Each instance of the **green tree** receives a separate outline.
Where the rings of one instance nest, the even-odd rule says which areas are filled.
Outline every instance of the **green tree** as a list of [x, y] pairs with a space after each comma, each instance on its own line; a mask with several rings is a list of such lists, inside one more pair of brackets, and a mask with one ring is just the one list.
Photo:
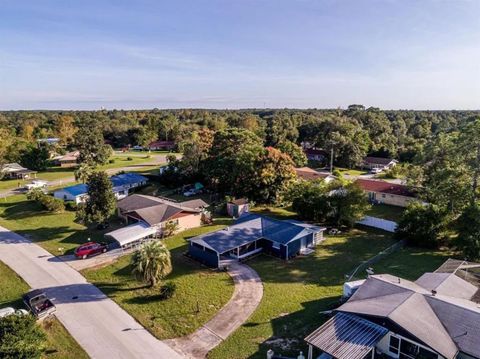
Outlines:
[[90, 120], [83, 122], [74, 136], [74, 143], [80, 154], [78, 159], [80, 163], [84, 163], [94, 167], [100, 164], [106, 164], [113, 153], [111, 146], [105, 144], [105, 141], [100, 127], [97, 121]]
[[74, 176], [76, 181], [79, 181], [83, 183], [86, 183], [91, 174], [94, 172], [94, 169], [90, 164], [86, 163], [81, 163], [79, 167], [74, 171]]
[[6, 359], [35, 359], [40, 358], [45, 351], [47, 342], [45, 334], [37, 324], [35, 318], [31, 315], [25, 315], [21, 316], [11, 315], [6, 317], [0, 318], [0, 357]]
[[431, 204], [425, 205], [418, 202], [412, 202], [405, 211], [400, 221], [396, 230], [395, 236], [399, 239], [405, 240], [408, 245], [417, 247], [432, 248], [437, 248], [445, 238], [445, 214], [438, 205]]
[[93, 172], [89, 177], [87, 183], [88, 189], [87, 193], [88, 197], [84, 205], [79, 207], [77, 211], [77, 218], [86, 223], [102, 223], [108, 220], [109, 217], [114, 213], [116, 206], [116, 199], [113, 190], [112, 183], [105, 172]]
[[370, 206], [363, 190], [355, 183], [350, 183], [335, 190], [328, 196], [327, 200], [330, 204], [331, 210], [329, 214], [329, 221], [338, 226], [353, 227], [356, 222], [364, 217]]
[[170, 252], [162, 242], [158, 241], [152, 241], [145, 244], [133, 254], [131, 262], [132, 272], [137, 278], [153, 287], [169, 274], [172, 272], [172, 266]]
[[251, 132], [247, 130], [234, 128], [215, 133], [212, 145], [208, 154], [208, 158], [205, 162], [204, 175], [217, 190], [222, 193], [228, 193], [238, 196], [242, 196], [251, 193], [258, 168], [258, 159], [264, 154], [264, 150], [261, 139]]
[[458, 231], [458, 243], [466, 258], [470, 260], [476, 260], [480, 259], [480, 206], [478, 202], [465, 208], [463, 212], [456, 222], [456, 226]]
[[48, 148], [45, 146], [38, 147], [33, 145], [29, 145], [21, 154], [20, 163], [24, 166], [30, 169], [38, 171], [43, 171], [47, 169], [50, 155]]
[[259, 158], [257, 166], [255, 166], [256, 171], [256, 175], [250, 179], [252, 185], [251, 189], [246, 191], [249, 198], [262, 203], [275, 203], [279, 201], [281, 196], [285, 193], [296, 176], [294, 169], [294, 163], [288, 155], [272, 147], [267, 147]]
[[173, 235], [178, 231], [179, 227], [178, 222], [173, 221], [170, 221], [166, 222], [162, 233], [164, 237], [168, 237]]
[[294, 163], [296, 167], [302, 167], [306, 165], [307, 163], [307, 158], [302, 148], [296, 144], [288, 140], [280, 142], [277, 146], [277, 148], [284, 153], [288, 154]]

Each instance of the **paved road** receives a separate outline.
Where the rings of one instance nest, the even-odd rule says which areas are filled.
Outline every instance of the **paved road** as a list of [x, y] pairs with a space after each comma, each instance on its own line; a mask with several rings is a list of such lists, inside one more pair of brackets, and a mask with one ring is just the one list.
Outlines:
[[187, 357], [196, 359], [205, 358], [208, 352], [217, 346], [230, 335], [248, 319], [260, 303], [263, 295], [263, 286], [260, 278], [256, 272], [247, 265], [236, 262], [232, 262], [228, 271], [233, 280], [235, 285], [234, 294], [230, 300], [213, 318], [197, 331], [185, 337], [168, 340], [164, 341], [173, 348]]
[[31, 288], [43, 288], [52, 299], [57, 308], [56, 316], [71, 334], [92, 358], [155, 358], [176, 359], [183, 358], [168, 346], [155, 338], [122, 309], [93, 285], [88, 283], [84, 277], [67, 264], [52, 255], [37, 245], [32, 243], [19, 235], [0, 226], [0, 261], [4, 262], [25, 280]]

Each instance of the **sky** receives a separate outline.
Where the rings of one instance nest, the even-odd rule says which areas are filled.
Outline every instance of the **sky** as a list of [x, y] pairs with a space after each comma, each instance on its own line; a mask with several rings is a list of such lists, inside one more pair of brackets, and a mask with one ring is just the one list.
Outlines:
[[480, 109], [480, 1], [474, 0], [147, 0], [0, 0], [0, 109], [69, 109], [226, 108], [346, 108], [350, 103], [389, 109]]

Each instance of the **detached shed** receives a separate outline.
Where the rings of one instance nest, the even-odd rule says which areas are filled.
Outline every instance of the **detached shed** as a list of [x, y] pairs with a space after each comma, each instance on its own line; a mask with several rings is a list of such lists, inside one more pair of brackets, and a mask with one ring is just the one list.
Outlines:
[[231, 201], [227, 203], [227, 212], [229, 216], [237, 218], [243, 215], [244, 214], [249, 212], [249, 204], [248, 199], [244, 198], [240, 198], [242, 199], [236, 199]]

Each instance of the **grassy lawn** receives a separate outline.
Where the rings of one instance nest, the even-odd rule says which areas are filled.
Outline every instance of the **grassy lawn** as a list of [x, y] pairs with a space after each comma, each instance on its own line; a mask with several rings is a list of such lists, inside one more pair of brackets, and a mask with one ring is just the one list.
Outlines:
[[104, 240], [103, 234], [114, 229], [121, 224], [115, 221], [111, 222], [111, 228], [103, 231], [99, 231], [95, 229], [89, 229], [82, 225], [74, 222], [75, 213], [67, 211], [63, 213], [54, 214], [42, 210], [41, 206], [37, 203], [26, 199], [25, 195], [16, 195], [0, 200], [0, 225], [25, 236], [35, 242], [54, 255], [69, 253], [80, 244], [86, 242], [90, 238], [93, 240]]
[[353, 270], [360, 262], [372, 257], [395, 241], [386, 232], [358, 229], [354, 229], [349, 232], [335, 237], [329, 237], [319, 246], [314, 254], [306, 257], [299, 257], [287, 262], [263, 255], [248, 262], [258, 273], [262, 279], [264, 287], [264, 295], [260, 305], [249, 320], [224, 342], [209, 354], [209, 358], [265, 358], [267, 349], [272, 348], [277, 354], [297, 356], [300, 349], [307, 353], [303, 338], [321, 324], [326, 318], [321, 312], [336, 307], [341, 294], [345, 275]]
[[399, 222], [405, 209], [401, 207], [382, 204], [375, 204], [377, 205], [372, 205], [370, 210], [366, 214], [369, 216], [380, 218], [397, 222]]
[[265, 206], [257, 206], [251, 209], [251, 213], [255, 213], [257, 214], [269, 216], [281, 220], [293, 219], [297, 219], [297, 214], [294, 212], [286, 208], [275, 207]]
[[149, 288], [135, 280], [131, 273], [131, 268], [129, 264], [131, 256], [125, 256], [113, 264], [97, 270], [92, 269], [82, 272], [88, 280], [96, 285], [157, 337], [161, 339], [179, 337], [193, 332], [215, 315], [227, 302], [232, 296], [234, 287], [231, 279], [226, 272], [218, 272], [201, 266], [196, 262], [184, 256], [187, 247], [185, 239], [203, 233], [223, 228], [230, 220], [219, 220], [215, 225], [192, 229], [181, 233], [165, 240], [166, 245], [171, 250], [173, 271], [166, 279], [175, 283], [177, 288], [173, 297], [169, 299], [160, 298], [158, 288]]
[[389, 255], [373, 265], [374, 272], [378, 274], [386, 273], [391, 274], [410, 280], [416, 280], [424, 273], [434, 271], [450, 257], [455, 258], [457, 253], [450, 251], [431, 250], [406, 247]]
[[[128, 154], [116, 154], [110, 158], [116, 162], [112, 163], [109, 163], [98, 168], [100, 170], [104, 170], [111, 169], [134, 166], [140, 166], [139, 171], [146, 170], [142, 166], [143, 164], [152, 162], [156, 159], [146, 153], [140, 154], [135, 156]], [[37, 173], [37, 178], [48, 181], [58, 180], [70, 178], [74, 176], [74, 168], [51, 167], [46, 171]], [[4, 180], [0, 181], [0, 191], [12, 189], [16, 188], [20, 185], [22, 187], [31, 182], [31, 179], [23, 181], [24, 180]], [[158, 168], [158, 165], [149, 167], [149, 169]], [[127, 160], [128, 156], [132, 158], [132, 160]]]
[[368, 174], [368, 171], [355, 169], [339, 168], [335, 168], [338, 169], [343, 175], [358, 176]]
[[[70, 335], [67, 331], [57, 319], [54, 318], [43, 321], [41, 325], [45, 331], [48, 343], [47, 350], [44, 356], [47, 359], [56, 359], [71, 358], [86, 359], [89, 357]], [[23, 294], [29, 290], [28, 285], [7, 266], [0, 261], [0, 308], [11, 306], [18, 309], [23, 307], [21, 298]]]

